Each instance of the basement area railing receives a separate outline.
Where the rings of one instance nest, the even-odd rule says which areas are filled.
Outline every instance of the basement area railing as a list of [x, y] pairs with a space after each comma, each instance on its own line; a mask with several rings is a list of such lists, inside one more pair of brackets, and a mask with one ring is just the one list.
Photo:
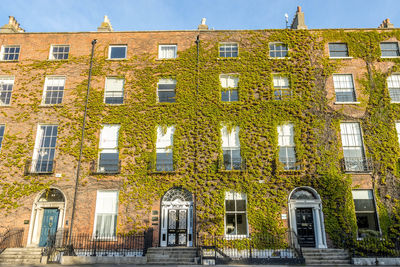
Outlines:
[[7, 248], [18, 248], [23, 247], [22, 240], [23, 242], [24, 229], [22, 228], [15, 228], [7, 229], [9, 228], [0, 227], [0, 254]]

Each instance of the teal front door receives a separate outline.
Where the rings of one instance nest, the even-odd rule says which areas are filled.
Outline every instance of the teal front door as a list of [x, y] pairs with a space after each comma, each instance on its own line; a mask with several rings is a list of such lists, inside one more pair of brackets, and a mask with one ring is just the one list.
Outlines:
[[41, 247], [43, 247], [47, 245], [48, 237], [49, 234], [53, 234], [56, 233], [57, 229], [59, 213], [59, 209], [55, 208], [45, 208], [44, 211], [41, 230], [39, 245]]

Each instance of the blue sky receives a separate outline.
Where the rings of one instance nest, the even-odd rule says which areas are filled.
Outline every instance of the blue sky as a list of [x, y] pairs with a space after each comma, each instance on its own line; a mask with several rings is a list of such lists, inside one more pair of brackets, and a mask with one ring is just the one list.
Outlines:
[[376, 28], [385, 18], [389, 18], [396, 27], [400, 27], [400, 0], [110, 0], [2, 0], [0, 12], [0, 27], [8, 22], [8, 16], [13, 15], [27, 32], [54, 32], [95, 31], [102, 21], [104, 15], [108, 15], [115, 31], [164, 30], [189, 30], [196, 29], [202, 18], [207, 18], [207, 25], [217, 30], [230, 29], [272, 29], [285, 27], [284, 13], [288, 13], [291, 21], [298, 5], [302, 6], [307, 26], [312, 29], [327, 28]]

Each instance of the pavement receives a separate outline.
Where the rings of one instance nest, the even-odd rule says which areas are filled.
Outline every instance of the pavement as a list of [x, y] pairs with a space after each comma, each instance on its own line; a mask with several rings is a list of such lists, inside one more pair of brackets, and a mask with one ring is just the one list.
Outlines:
[[[80, 266], [85, 267], [110, 267], [114, 266], [125, 267], [192, 267], [197, 266], [195, 265], [164, 265], [142, 264], [90, 264], [70, 265], [52, 264], [48, 264], [52, 267], [76, 267]], [[248, 265], [230, 264], [228, 265], [215, 265], [213, 266], [228, 267], [268, 267], [290, 267], [288, 266], [295, 267], [297, 266], [302, 267], [321, 267], [317, 265], [261, 265], [263, 264], [255, 265]], [[0, 264], [1, 267], [42, 267], [46, 265], [10, 265]], [[370, 265], [353, 265], [349, 264], [347, 265], [325, 265], [322, 267], [345, 267], [349, 266], [366, 267], [370, 267]], [[207, 265], [196, 265], [198, 266], [205, 266]], [[387, 267], [391, 267], [390, 265], [386, 265]]]

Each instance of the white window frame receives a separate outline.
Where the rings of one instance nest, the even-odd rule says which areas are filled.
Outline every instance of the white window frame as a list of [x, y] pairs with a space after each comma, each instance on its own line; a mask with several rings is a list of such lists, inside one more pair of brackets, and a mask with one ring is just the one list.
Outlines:
[[10, 95], [9, 99], [9, 103], [2, 103], [4, 102], [0, 101], [0, 106], [10, 106], [11, 104], [12, 97], [12, 93], [14, 88], [15, 78], [14, 76], [0, 76], [0, 95], [5, 94], [7, 94], [8, 91], [3, 91], [3, 85], [10, 85], [11, 83], [11, 91], [9, 91]]
[[[158, 59], [172, 59], [177, 58], [177, 44], [160, 44], [158, 47]], [[174, 48], [174, 53], [172, 57], [163, 57], [162, 54], [163, 56], [162, 48]]]
[[[350, 55], [349, 47], [347, 43], [343, 42], [330, 42], [332, 43], [328, 43], [328, 48], [329, 58], [332, 59], [352, 59], [352, 57]], [[341, 56], [339, 57], [331, 56], [331, 50], [329, 46], [331, 44], [345, 44], [347, 49], [347, 56], [343, 57]]]
[[5, 124], [0, 124], [0, 133], [1, 133], [1, 127], [2, 129], [3, 127], [2, 134], [0, 134], [0, 152], [1, 152], [3, 140], [4, 140], [5, 130]]
[[[67, 60], [69, 59], [70, 45], [65, 45], [59, 44], [61, 45], [51, 45], [50, 47], [49, 56], [49, 60]], [[64, 54], [62, 55], [67, 54], [67, 58], [66, 59], [62, 58], [64, 59], [57, 59], [54, 57], [54, 53], [53, 49], [56, 47], [64, 47], [64, 48], [68, 47], [68, 51], [67, 53], [65, 52], [61, 53]], [[58, 52], [56, 52], [59, 54], [62, 54]]]
[[[125, 78], [115, 77], [109, 76], [111, 77], [106, 77], [105, 82], [104, 98], [103, 100], [106, 105], [122, 105], [124, 104], [125, 96]], [[122, 79], [122, 86], [121, 91], [110, 91], [107, 85], [109, 80], [117, 80], [121, 81]], [[107, 96], [108, 93], [109, 94], [117, 94], [120, 92], [122, 99], [122, 103], [106, 103], [106, 101], [107, 97], [114, 97], [112, 96]]]
[[[218, 48], [218, 57], [221, 58], [238, 58], [239, 56], [239, 43], [235, 42], [220, 42]], [[234, 46], [236, 45], [237, 49], [237, 56], [235, 57], [233, 56], [228, 56], [230, 57], [225, 56], [221, 56], [221, 47], [224, 46], [229, 46], [227, 45]], [[232, 55], [232, 51], [230, 52], [228, 52]], [[222, 53], [227, 53], [226, 51]]]
[[[275, 73], [273, 73], [272, 76], [272, 88], [273, 86], [272, 98], [273, 100], [280, 101], [284, 100], [289, 99], [292, 97], [292, 91], [289, 76], [285, 74]], [[280, 85], [275, 86], [275, 81], [276, 79], [283, 80], [287, 80], [287, 87]], [[275, 91], [280, 91], [281, 93], [279, 97], [279, 100], [275, 95]], [[290, 93], [286, 96], [281, 92], [285, 92], [286, 91]]]
[[[221, 99], [222, 102], [235, 102], [239, 101], [239, 90], [238, 92], [240, 78], [239, 75], [240, 74], [231, 73], [233, 74], [220, 74], [219, 77], [220, 84], [223, 89], [223, 92], [229, 92], [229, 99], [228, 101], [222, 101], [222, 98]], [[236, 91], [238, 98], [237, 100], [232, 100], [232, 91]], [[229, 86], [229, 85], [232, 80], [233, 86]], [[223, 81], [223, 80], [225, 80], [225, 85]]]
[[[173, 78], [160, 78], [157, 84], [157, 102], [160, 103], [175, 103], [176, 101], [176, 88], [177, 80]], [[174, 97], [174, 101], [170, 102], [166, 101], [160, 101], [160, 95], [159, 97], [160, 92], [174, 92], [175, 96]], [[162, 84], [173, 84], [175, 85], [174, 89], [161, 89], [160, 91], [159, 85]]]
[[[287, 44], [283, 42], [270, 42], [268, 45], [269, 52], [268, 53], [268, 57], [272, 59], [288, 59], [289, 57], [289, 48], [288, 44]], [[285, 50], [271, 50], [271, 45], [275, 45], [277, 44], [281, 44], [285, 45], [287, 49], [286, 50], [287, 56], [277, 56], [275, 57], [271, 56], [271, 51], [278, 52], [283, 51]]]
[[[96, 201], [95, 212], [93, 230], [93, 239], [102, 240], [116, 240], [116, 233], [118, 217], [119, 196], [119, 191], [117, 190], [97, 190], [96, 197]], [[113, 216], [112, 219], [113, 224], [114, 223], [115, 227], [113, 236], [101, 236], [97, 236], [97, 232], [96, 234], [97, 228], [97, 222], [98, 218], [97, 218], [99, 214], [103, 215], [104, 214]], [[109, 193], [113, 193], [117, 195], [115, 197], [116, 201], [115, 212], [98, 212], [99, 207], [98, 209], [99, 196], [104, 193], [105, 194]]]
[[[33, 154], [32, 156], [32, 160], [31, 169], [30, 168], [31, 173], [41, 173], [36, 170], [37, 161], [39, 158], [39, 154], [44, 152], [40, 150], [43, 149], [53, 149], [54, 151], [54, 155], [52, 159], [53, 161], [53, 167], [52, 171], [54, 171], [54, 160], [56, 157], [56, 152], [57, 152], [56, 148], [58, 136], [58, 125], [56, 124], [38, 124], [37, 129]], [[56, 126], [57, 128], [57, 134], [55, 137], [55, 146], [53, 147], [43, 147], [41, 143], [43, 136], [41, 133], [41, 127], [53, 127]]]
[[[335, 92], [335, 104], [356, 104], [360, 102], [357, 102], [357, 97], [355, 85], [354, 78], [353, 74], [345, 74], [339, 73], [337, 74], [333, 74], [332, 77], [333, 85]], [[337, 88], [335, 85], [335, 77], [339, 77], [340, 76], [344, 76], [351, 77], [352, 88], [342, 88], [344, 87]], [[340, 90], [345, 91], [345, 89], [350, 90], [348, 89], [352, 89], [353, 94], [354, 98], [354, 101], [337, 101], [337, 90], [340, 91]], [[337, 81], [340, 82], [342, 81]]]
[[395, 126], [397, 134], [398, 139], [398, 143], [400, 146], [400, 121], [396, 121], [395, 124]]
[[[41, 105], [44, 106], [61, 105], [63, 102], [65, 91], [66, 76], [46, 76], [44, 86], [43, 92]], [[46, 99], [46, 95], [48, 91], [47, 87], [51, 84], [53, 80], [62, 80], [63, 86], [62, 85], [63, 89], [61, 90], [56, 90], [54, 91], [62, 92], [61, 102], [59, 103], [51, 104], [53, 103], [45, 103]], [[51, 99], [53, 99], [52, 97]]]
[[[395, 42], [386, 41], [388, 42], [382, 42], [380, 43], [381, 54], [381, 58], [399, 58], [400, 56], [400, 51], [399, 42], [393, 41]], [[382, 51], [386, 51], [384, 50], [382, 50], [382, 46], [381, 45], [384, 44], [387, 43], [397, 44], [397, 52], [398, 56], [384, 56], [382, 55]], [[393, 51], [392, 49], [391, 51]]]
[[[109, 45], [108, 52], [108, 60], [123, 60], [127, 58], [127, 45], [122, 44], [120, 45]], [[125, 49], [125, 56], [122, 58], [111, 58], [111, 54], [112, 48], [114, 48], [115, 47], [124, 47]]]
[[[231, 152], [230, 153], [230, 161], [231, 169], [226, 169], [226, 166], [223, 167], [227, 170], [241, 170], [242, 162], [243, 158], [242, 160], [240, 145], [240, 137], [239, 139], [240, 130], [239, 126], [235, 126], [230, 129], [232, 131], [229, 131], [227, 126], [222, 124], [221, 131], [222, 149], [223, 153], [227, 151]], [[238, 169], [233, 168], [234, 159], [233, 156], [233, 151], [239, 151], [240, 159], [240, 168]]]
[[[157, 127], [157, 132], [156, 151], [156, 155], [157, 153], [164, 154], [172, 154], [173, 158], [173, 146], [175, 130], [175, 126], [172, 126], [174, 125], [166, 127], [165, 133], [164, 131], [164, 127], [160, 126]], [[172, 170], [173, 172], [174, 167], [174, 163], [172, 158]], [[156, 160], [156, 167], [157, 165], [157, 158]], [[159, 170], [162, 171], [166, 171], [164, 170]], [[156, 169], [158, 172], [157, 168]]]
[[[3, 45], [1, 46], [0, 55], [0, 61], [4, 61], [9, 62], [19, 61], [20, 59], [21, 48], [20, 45]], [[18, 54], [18, 59], [8, 60], [5, 59], [5, 48], [12, 48], [10, 47], [18, 48], [19, 48], [19, 49], [18, 53], [14, 53], [14, 55]]]
[[[358, 213], [365, 214], [374, 214], [375, 216], [377, 232], [381, 233], [381, 229], [380, 224], [378, 210], [376, 204], [375, 195], [373, 189], [353, 189], [352, 191], [352, 195], [353, 201], [357, 199], [367, 199], [372, 201], [372, 204], [375, 210], [373, 212], [371, 211], [360, 211], [354, 210], [356, 215]], [[368, 198], [355, 198], [355, 195], [363, 191], [368, 193]], [[369, 195], [371, 195], [371, 198], [369, 198]], [[358, 224], [357, 227], [358, 229]]]
[[[393, 73], [387, 77], [387, 85], [389, 93], [389, 95], [391, 99], [391, 103], [400, 103], [400, 73]], [[391, 92], [391, 90], [396, 90], [399, 96], [399, 100], [393, 100]], [[396, 82], [398, 85], [398, 87], [390, 87], [390, 84], [394, 82]]]
[[[248, 212], [248, 205], [247, 194], [239, 192], [231, 191], [225, 191], [224, 204], [224, 235], [227, 239], [231, 238], [233, 239], [237, 239], [244, 238], [249, 236]], [[235, 220], [236, 224], [234, 228], [236, 232], [236, 234], [228, 234], [227, 231], [227, 214], [242, 214], [244, 213], [245, 214], [246, 226], [246, 234], [237, 234], [237, 218], [235, 215]], [[243, 213], [243, 211], [237, 211], [236, 206], [236, 200], [244, 200], [246, 209]], [[227, 200], [231, 200], [235, 201], [235, 211], [227, 211], [226, 208], [227, 207], [226, 202]]]
[[[119, 154], [119, 147], [118, 143], [119, 141], [119, 137], [120, 125], [118, 124], [103, 124], [101, 130], [100, 129], [99, 144], [99, 151], [98, 158], [97, 171], [101, 173], [105, 171], [104, 169], [100, 169], [100, 155], [103, 153], [114, 153]], [[107, 142], [109, 143], [104, 144], [103, 140], [105, 140], [104, 134], [105, 134], [107, 128], [111, 129], [112, 127], [114, 130], [115, 136], [108, 137], [107, 139], [112, 140]]]
[[[278, 143], [279, 151], [283, 148], [286, 152], [285, 162], [280, 161], [284, 166], [285, 171], [286, 170], [297, 170], [297, 165], [296, 148], [294, 140], [294, 124], [292, 123], [285, 123], [277, 126], [278, 138]], [[290, 161], [287, 153], [288, 149], [293, 149], [294, 153], [294, 161]], [[285, 134], [286, 131], [289, 131], [289, 135]], [[293, 165], [295, 166], [291, 167], [291, 163], [295, 164]]]

